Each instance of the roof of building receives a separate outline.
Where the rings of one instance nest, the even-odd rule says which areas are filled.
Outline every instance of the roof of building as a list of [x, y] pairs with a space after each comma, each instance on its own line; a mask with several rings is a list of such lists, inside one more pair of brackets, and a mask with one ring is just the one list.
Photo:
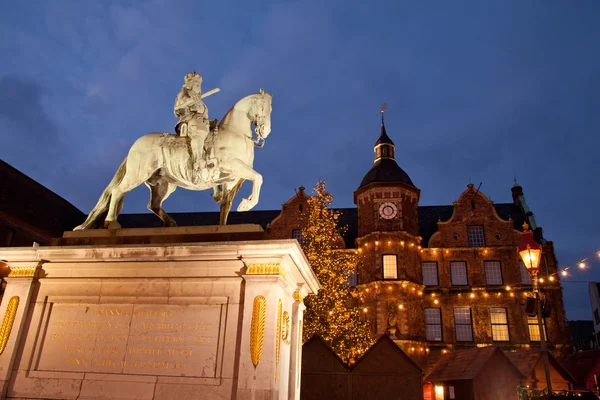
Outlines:
[[[265, 230], [270, 222], [280, 214], [281, 210], [255, 210], [257, 211], [239, 212], [231, 212], [228, 217], [228, 225], [245, 224], [260, 224]], [[194, 226], [215, 225], [219, 225], [219, 212], [176, 212], [168, 214], [181, 226]], [[162, 221], [152, 213], [125, 214], [119, 215], [118, 220], [123, 228], [147, 228], [162, 227]]]
[[[359, 189], [373, 183], [397, 183], [406, 184], [414, 187], [414, 185], [408, 174], [403, 169], [399, 167], [395, 160], [391, 158], [381, 158], [376, 160], [373, 166], [364, 177], [358, 189]], [[385, 125], [382, 120], [380, 135], [375, 145], [375, 147], [382, 144], [387, 144], [395, 147], [393, 142], [386, 133]]]
[[393, 141], [389, 137], [386, 132], [386, 130], [384, 122], [382, 121], [380, 133], [380, 136], [375, 145], [376, 146], [380, 144], [387, 144], [394, 145]]
[[[465, 350], [460, 350], [451, 352], [442, 356], [432, 370], [425, 379], [426, 381], [437, 382], [460, 380], [470, 380], [475, 378], [490, 358], [495, 352], [499, 352], [504, 355], [502, 351], [496, 347], [492, 346], [476, 348]], [[520, 371], [514, 370], [518, 373]]]
[[376, 341], [357, 361], [352, 367], [353, 370], [359, 368], [360, 364], [365, 362], [371, 354], [377, 351], [378, 347], [383, 347], [386, 343], [390, 345], [391, 349], [386, 347], [386, 357], [391, 357], [390, 350], [395, 351], [400, 358], [403, 359], [422, 375], [424, 370], [399, 346], [387, 335], [383, 334]]
[[359, 189], [373, 183], [400, 183], [409, 185], [414, 187], [414, 185], [408, 174], [403, 169], [399, 167], [395, 160], [387, 158], [383, 158], [375, 162], [374, 166], [366, 174], [360, 184]]
[[[524, 376], [528, 377], [532, 374], [533, 370], [542, 357], [541, 352], [533, 350], [521, 350], [513, 352], [505, 352], [505, 354]], [[573, 378], [565, 368], [549, 353], [549, 360], [556, 370], [560, 374], [567, 380], [573, 380]]]
[[[419, 234], [423, 239], [423, 246], [426, 247], [430, 238], [437, 230], [437, 222], [450, 220], [454, 209], [452, 205], [442, 206], [418, 206], [419, 222]], [[280, 214], [281, 210], [258, 210], [245, 212], [230, 212], [227, 224], [259, 224], [266, 230], [271, 222]], [[219, 223], [219, 212], [192, 212], [190, 213], [168, 213], [180, 226], [216, 225]], [[333, 209], [340, 213], [340, 224], [348, 228], [343, 236], [347, 248], [355, 248], [355, 240], [358, 235], [358, 221], [357, 208], [339, 208]], [[152, 213], [144, 213], [142, 214], [121, 214], [118, 220], [123, 228], [162, 227], [162, 221]], [[494, 204], [498, 216], [506, 220], [512, 219], [516, 230], [520, 228], [524, 220], [518, 207], [514, 203]]]
[[561, 361], [562, 366], [572, 375], [576, 382], [580, 383], [585, 382], [588, 375], [594, 371], [594, 367], [600, 362], [600, 350], [591, 350], [587, 351], [581, 351], [571, 355]]
[[542, 355], [538, 352], [534, 351], [519, 351], [517, 352], [508, 352], [504, 354], [508, 357], [524, 376], [529, 376]]
[[[3, 193], [6, 198], [2, 203], [1, 211], [35, 227], [53, 236], [60, 236], [64, 230], [70, 230], [84, 219], [85, 215], [78, 209], [62, 197], [52, 191], [2, 160], [0, 160], [0, 198]], [[16, 187], [20, 190], [12, 190]]]

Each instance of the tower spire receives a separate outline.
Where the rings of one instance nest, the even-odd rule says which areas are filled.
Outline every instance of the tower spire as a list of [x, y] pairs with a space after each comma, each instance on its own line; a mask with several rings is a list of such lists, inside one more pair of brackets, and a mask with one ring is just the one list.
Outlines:
[[380, 108], [381, 118], [381, 127], [380, 136], [374, 147], [375, 155], [375, 163], [383, 159], [390, 159], [395, 160], [394, 155], [395, 146], [392, 140], [387, 135], [385, 126], [384, 121], [384, 115], [387, 108], [387, 104], [383, 103]]
[[387, 104], [385, 103], [384, 102], [381, 106], [380, 112], [381, 114], [381, 120], [382, 126], [384, 123], [384, 114], [387, 109]]

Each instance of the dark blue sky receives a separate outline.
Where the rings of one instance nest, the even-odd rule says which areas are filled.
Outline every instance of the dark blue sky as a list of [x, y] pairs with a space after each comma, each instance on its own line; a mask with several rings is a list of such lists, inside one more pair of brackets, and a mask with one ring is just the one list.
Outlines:
[[[353, 206], [352, 194], [373, 162], [372, 147], [379, 133], [378, 107], [388, 102], [387, 131], [397, 145], [396, 158], [422, 192], [421, 205], [451, 204], [471, 180], [496, 202], [511, 202], [510, 190], [515, 173], [546, 236], [553, 241], [562, 267], [600, 249], [598, 173], [600, 169], [597, 153], [600, 146], [600, 2], [596, 0], [486, 1], [288, 1], [75, 1], [21, 1], [3, 5], [0, 20], [0, 157], [88, 213], [136, 138], [150, 131], [172, 131], [175, 120], [171, 109], [185, 73], [195, 69], [204, 76], [204, 91], [219, 86], [222, 91], [206, 100], [211, 116], [220, 118], [240, 98], [262, 87], [273, 94], [273, 131], [264, 148], [257, 151], [255, 167], [265, 178], [259, 209], [279, 208], [301, 184], [310, 189], [318, 179], [325, 179], [334, 196], [334, 207]], [[592, 319], [586, 284], [572, 281], [600, 280], [600, 263], [596, 260], [588, 271], [578, 271], [564, 282], [566, 305], [569, 319]], [[200, 211], [217, 209], [208, 193], [177, 190], [165, 204], [166, 211]], [[127, 195], [124, 212], [146, 212], [147, 190], [144, 186]], [[245, 196], [250, 189], [247, 183], [241, 191]]]

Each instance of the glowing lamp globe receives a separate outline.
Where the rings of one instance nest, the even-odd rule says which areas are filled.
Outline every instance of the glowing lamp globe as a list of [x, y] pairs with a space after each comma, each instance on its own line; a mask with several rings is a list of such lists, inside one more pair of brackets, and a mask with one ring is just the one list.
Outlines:
[[529, 227], [527, 223], [523, 223], [524, 230], [521, 235], [521, 241], [518, 247], [518, 251], [523, 262], [527, 270], [530, 274], [537, 274], [541, 258], [542, 250], [542, 246], [534, 240], [532, 231], [528, 229]]

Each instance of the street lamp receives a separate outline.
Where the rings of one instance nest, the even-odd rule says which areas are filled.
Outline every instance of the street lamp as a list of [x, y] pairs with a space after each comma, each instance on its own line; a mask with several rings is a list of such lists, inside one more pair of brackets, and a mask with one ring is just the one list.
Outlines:
[[533, 286], [533, 290], [537, 311], [538, 327], [540, 334], [540, 348], [542, 355], [545, 371], [548, 393], [551, 396], [552, 390], [546, 336], [542, 319], [541, 304], [541, 296], [539, 291], [538, 274], [542, 251], [542, 246], [534, 240], [533, 233], [530, 229], [526, 221], [523, 225], [523, 231], [521, 235], [521, 240], [518, 247], [519, 254], [528, 272], [532, 276]]

